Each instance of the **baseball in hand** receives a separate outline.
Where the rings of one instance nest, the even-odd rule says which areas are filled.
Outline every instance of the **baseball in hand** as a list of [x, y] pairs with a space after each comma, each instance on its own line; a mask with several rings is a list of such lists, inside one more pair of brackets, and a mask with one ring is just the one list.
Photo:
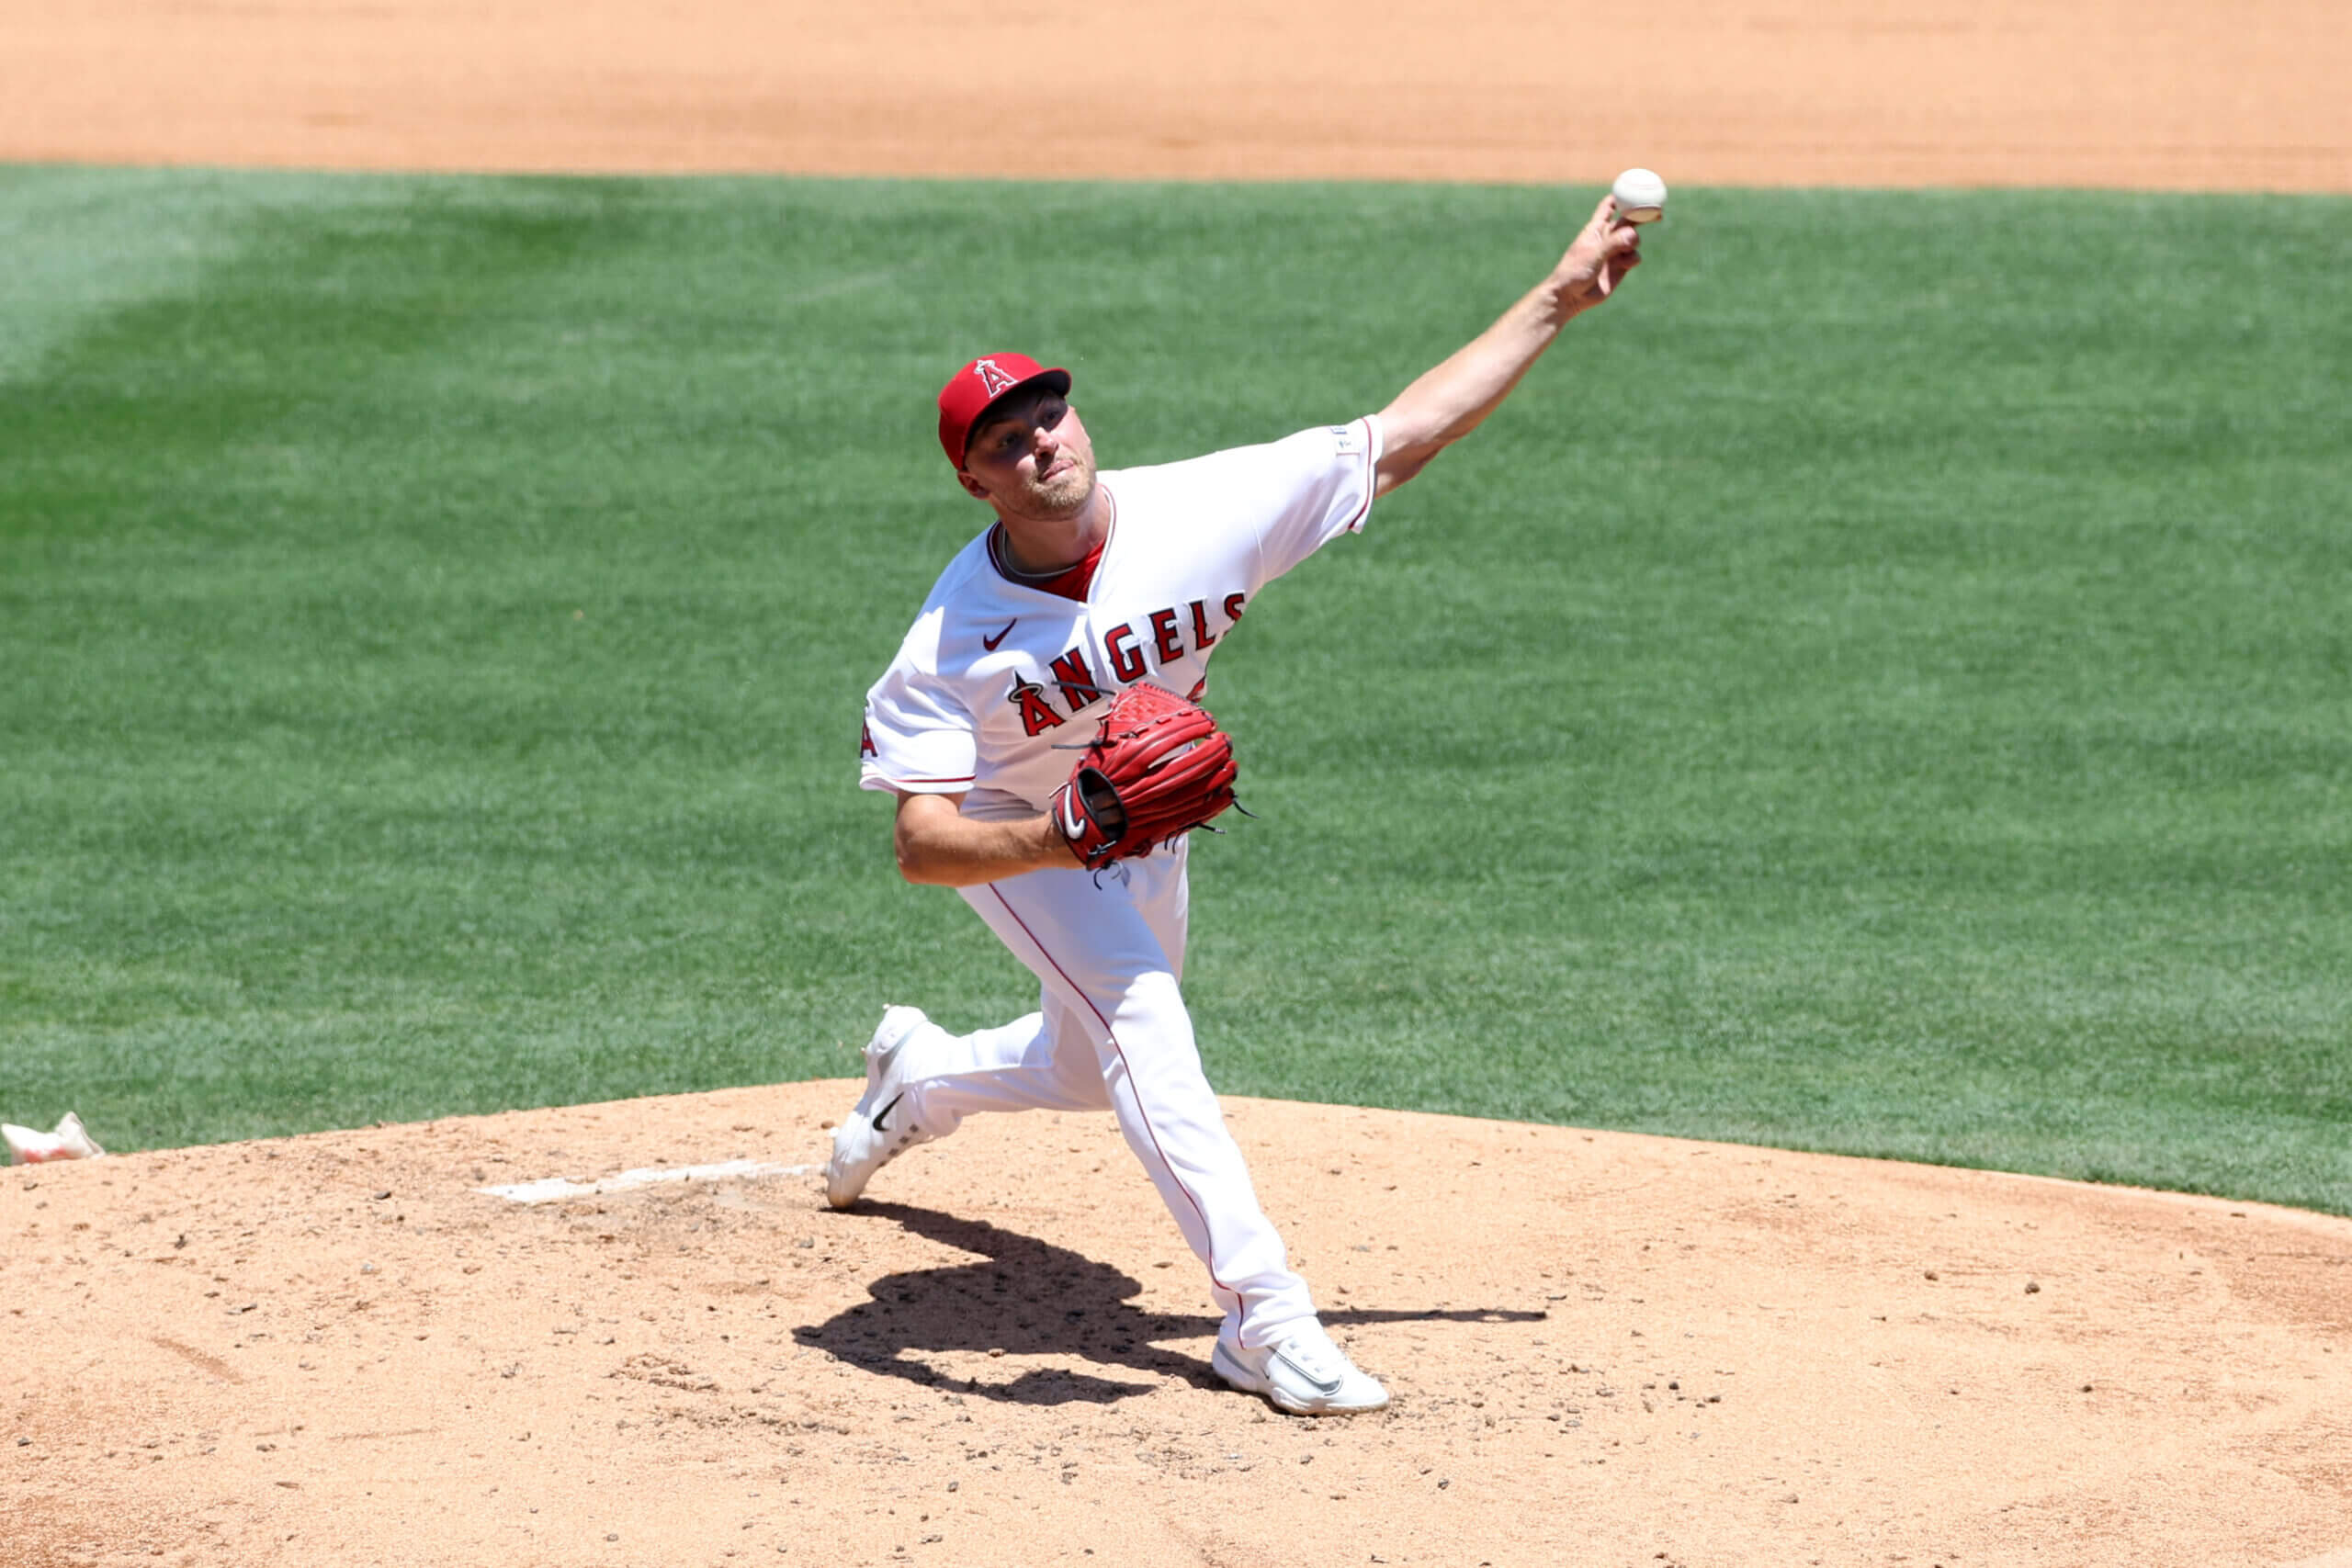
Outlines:
[[1660, 176], [1646, 168], [1630, 168], [1616, 176], [1612, 188], [1618, 216], [1628, 222], [1642, 224], [1662, 220], [1668, 189]]

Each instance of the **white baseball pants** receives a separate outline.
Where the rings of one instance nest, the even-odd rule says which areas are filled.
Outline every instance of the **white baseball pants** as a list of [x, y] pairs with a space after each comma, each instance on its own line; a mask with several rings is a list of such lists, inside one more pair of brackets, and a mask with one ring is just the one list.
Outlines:
[[1283, 1242], [1259, 1205], [1245, 1163], [1205, 1078], [1179, 986], [1188, 922], [1187, 845], [1182, 841], [1097, 874], [1078, 868], [1043, 870], [958, 891], [1041, 983], [1041, 1010], [1001, 1026], [956, 1037], [933, 1027], [909, 1040], [908, 1090], [917, 1125], [943, 1137], [970, 1113], [1039, 1109], [1114, 1111], [1128, 1145], [1151, 1178], [1188, 1244], [1206, 1267], [1227, 1336], [1252, 1348], [1315, 1310], [1305, 1280], [1288, 1268]]

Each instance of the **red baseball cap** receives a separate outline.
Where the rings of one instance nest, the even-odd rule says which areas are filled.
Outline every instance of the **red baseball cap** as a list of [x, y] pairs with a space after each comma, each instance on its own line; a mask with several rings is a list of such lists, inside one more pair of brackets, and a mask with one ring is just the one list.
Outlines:
[[1044, 367], [1029, 356], [1017, 353], [996, 353], [978, 356], [959, 368], [942, 389], [938, 398], [940, 442], [949, 460], [959, 471], [963, 468], [972, 432], [993, 404], [1027, 386], [1042, 383], [1058, 394], [1068, 394], [1072, 380], [1067, 369]]

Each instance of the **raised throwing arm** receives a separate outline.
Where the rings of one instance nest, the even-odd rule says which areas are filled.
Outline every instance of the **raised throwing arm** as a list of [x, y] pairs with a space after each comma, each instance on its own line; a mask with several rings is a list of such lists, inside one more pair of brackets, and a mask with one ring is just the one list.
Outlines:
[[1411, 479], [1444, 447], [1471, 432], [1505, 399], [1569, 320], [1608, 299], [1625, 274], [1639, 262], [1639, 228], [1616, 217], [1614, 197], [1604, 197], [1552, 272], [1476, 339], [1408, 386], [1381, 414], [1385, 446], [1376, 472], [1376, 493], [1385, 494]]

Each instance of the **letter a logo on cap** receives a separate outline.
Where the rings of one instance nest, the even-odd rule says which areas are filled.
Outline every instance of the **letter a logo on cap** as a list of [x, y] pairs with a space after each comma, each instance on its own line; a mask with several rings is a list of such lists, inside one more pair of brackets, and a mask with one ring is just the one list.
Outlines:
[[987, 396], [991, 400], [1018, 384], [1018, 378], [996, 364], [993, 359], [984, 357], [976, 361], [973, 366], [974, 373], [980, 378]]
[[1025, 355], [1008, 350], [977, 357], [956, 369], [939, 393], [939, 438], [949, 461], [960, 469], [967, 453], [972, 425], [993, 401], [1023, 387], [1035, 383], [1059, 395], [1068, 393], [1071, 380], [1067, 369], [1043, 367]]

